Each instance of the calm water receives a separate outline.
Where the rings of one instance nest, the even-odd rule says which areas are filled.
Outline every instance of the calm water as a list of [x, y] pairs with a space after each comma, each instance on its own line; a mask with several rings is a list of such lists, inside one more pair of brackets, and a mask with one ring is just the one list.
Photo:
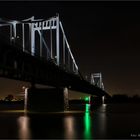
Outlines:
[[82, 112], [78, 111], [72, 111], [65, 113], [40, 114], [33, 114], [27, 115], [22, 112], [0, 112], [0, 138], [15, 139], [17, 138], [22, 139], [27, 138], [50, 139], [50, 138], [57, 139], [93, 139], [97, 138], [104, 139], [113, 138], [111, 139], [120, 138], [129, 138], [136, 139], [134, 138], [140, 139], [140, 105], [134, 104], [120, 104], [122, 105], [116, 104], [111, 104], [109, 105], [104, 105], [97, 107], [93, 108], [93, 112], [89, 112], [88, 108], [89, 108], [86, 104], [85, 107], [85, 111]]

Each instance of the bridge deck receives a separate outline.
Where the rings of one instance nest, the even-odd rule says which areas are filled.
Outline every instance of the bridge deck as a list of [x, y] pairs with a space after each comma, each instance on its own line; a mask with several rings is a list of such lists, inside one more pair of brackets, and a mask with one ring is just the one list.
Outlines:
[[47, 62], [46, 60], [31, 56], [30, 54], [24, 52], [20, 49], [21, 47], [17, 45], [13, 46], [7, 43], [6, 41], [0, 40], [0, 76], [3, 77], [24, 81], [41, 84], [48, 85], [56, 87], [67, 87], [72, 89], [70, 90], [74, 90], [99, 96], [108, 95], [107, 93], [99, 88], [92, 85], [88, 82], [83, 79], [80, 78], [80, 76], [70, 73], [67, 71], [56, 65], [52, 62]]

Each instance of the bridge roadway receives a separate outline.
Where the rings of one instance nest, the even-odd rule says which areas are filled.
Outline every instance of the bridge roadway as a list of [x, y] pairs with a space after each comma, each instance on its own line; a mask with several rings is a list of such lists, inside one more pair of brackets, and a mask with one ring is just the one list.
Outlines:
[[106, 92], [99, 88], [92, 85], [88, 82], [79, 76], [75, 74], [69, 72], [60, 67], [57, 66], [57, 65], [50, 61], [46, 61], [45, 59], [31, 56], [29, 53], [24, 52], [20, 49], [18, 49], [22, 47], [18, 45], [11, 45], [7, 43], [9, 41], [4, 41], [4, 39], [0, 39], [0, 76], [3, 77], [18, 80], [29, 82], [33, 84], [35, 83], [57, 87], [67, 87], [73, 90], [94, 95], [101, 96], [105, 95], [106, 97], [109, 96]]

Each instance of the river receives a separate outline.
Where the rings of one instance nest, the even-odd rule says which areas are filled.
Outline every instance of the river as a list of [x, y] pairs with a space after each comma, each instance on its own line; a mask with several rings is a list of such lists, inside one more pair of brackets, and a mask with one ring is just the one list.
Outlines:
[[41, 114], [37, 113], [27, 114], [22, 110], [4, 111], [0, 111], [0, 139], [56, 139], [112, 139], [136, 139], [134, 138], [140, 139], [140, 104], [104, 104], [100, 106], [92, 108], [92, 111], [90, 111], [90, 105], [86, 104], [83, 111], [69, 111], [63, 112], [43, 113]]

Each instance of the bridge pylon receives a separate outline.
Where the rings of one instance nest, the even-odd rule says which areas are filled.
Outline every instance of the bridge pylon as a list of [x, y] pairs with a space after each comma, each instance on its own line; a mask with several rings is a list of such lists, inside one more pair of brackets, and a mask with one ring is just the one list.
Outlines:
[[5, 26], [7, 28], [4, 32], [8, 30], [9, 31], [5, 34], [10, 37], [9, 38], [10, 44], [15, 45], [19, 44], [24, 52], [29, 53], [33, 56], [38, 56], [42, 58], [42, 57], [48, 60], [53, 62], [58, 66], [60, 66], [71, 73], [79, 74], [78, 66], [73, 55], [64, 30], [62, 23], [58, 14], [57, 15], [48, 19], [37, 19], [33, 16], [30, 18], [22, 20], [6, 20], [0, 19], [0, 29], [4, 30]]
[[104, 86], [102, 78], [102, 74], [100, 73], [92, 73], [91, 75], [90, 82], [91, 84], [96, 86], [102, 89], [103, 90], [104, 90]]

